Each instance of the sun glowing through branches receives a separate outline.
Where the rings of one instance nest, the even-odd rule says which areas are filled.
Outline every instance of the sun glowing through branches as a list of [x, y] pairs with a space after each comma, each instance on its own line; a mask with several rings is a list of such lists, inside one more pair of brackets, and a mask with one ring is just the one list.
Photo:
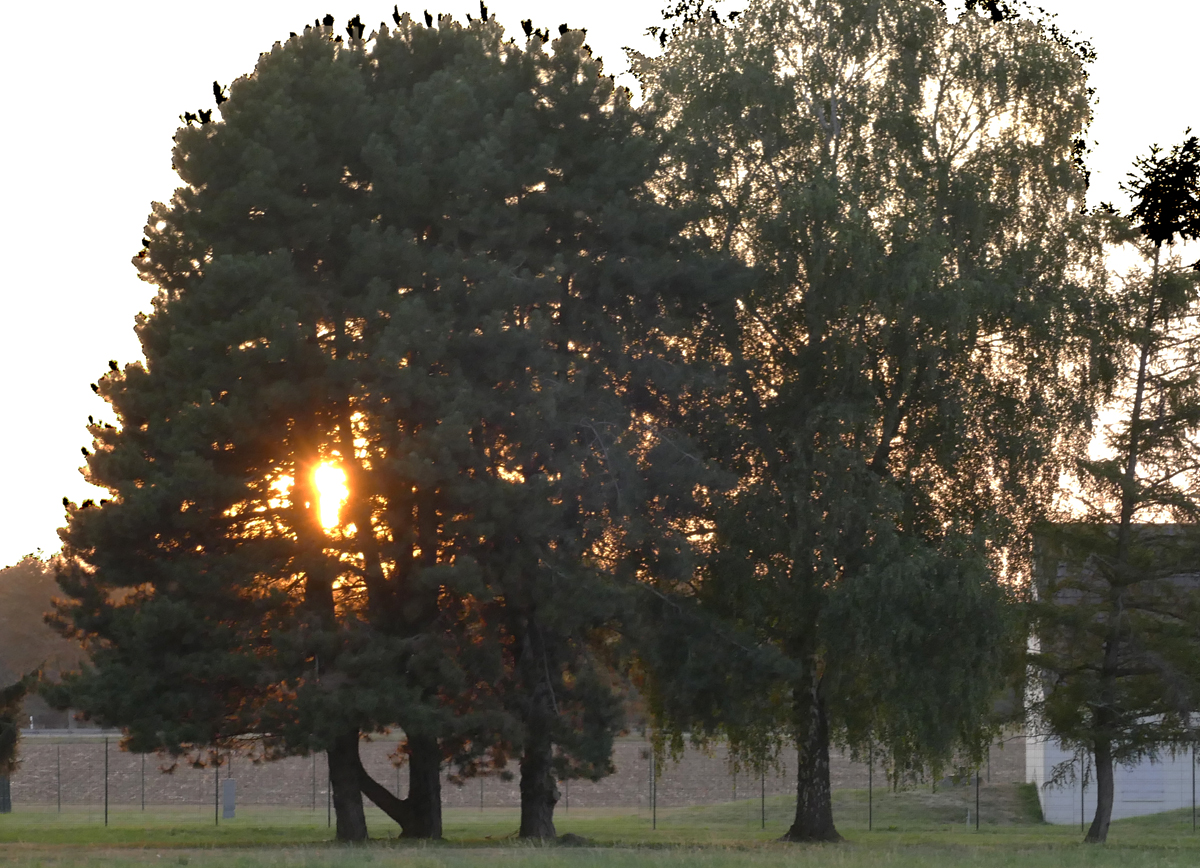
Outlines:
[[323, 528], [328, 531], [338, 526], [340, 509], [349, 496], [345, 471], [333, 464], [321, 463], [314, 471], [314, 485], [317, 491], [319, 520]]

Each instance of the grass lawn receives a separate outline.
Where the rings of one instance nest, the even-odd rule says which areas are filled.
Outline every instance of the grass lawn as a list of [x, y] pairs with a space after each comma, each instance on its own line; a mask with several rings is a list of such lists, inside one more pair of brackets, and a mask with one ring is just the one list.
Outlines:
[[141, 811], [124, 808], [113, 810], [106, 829], [97, 810], [21, 810], [0, 817], [0, 867], [64, 866], [189, 865], [197, 868], [293, 866], [338, 868], [363, 865], [408, 868], [722, 868], [758, 868], [958, 866], [977, 868], [1064, 866], [1200, 866], [1200, 835], [1191, 834], [1191, 810], [1116, 822], [1105, 847], [1082, 846], [1079, 826], [1051, 826], [1040, 822], [1028, 787], [997, 785], [981, 788], [981, 830], [974, 831], [974, 790], [874, 792], [872, 830], [867, 829], [867, 791], [846, 790], [835, 793], [835, 817], [846, 844], [802, 846], [775, 843], [789, 823], [793, 800], [779, 797], [767, 801], [765, 830], [758, 799], [709, 806], [658, 809], [656, 829], [649, 812], [620, 809], [577, 809], [557, 812], [558, 832], [585, 836], [592, 844], [585, 847], [538, 847], [515, 841], [516, 809], [452, 809], [445, 812], [445, 843], [397, 842], [395, 826], [373, 809], [368, 818], [375, 840], [361, 847], [332, 846], [324, 812], [239, 807], [238, 819], [214, 825], [212, 812], [198, 809]]

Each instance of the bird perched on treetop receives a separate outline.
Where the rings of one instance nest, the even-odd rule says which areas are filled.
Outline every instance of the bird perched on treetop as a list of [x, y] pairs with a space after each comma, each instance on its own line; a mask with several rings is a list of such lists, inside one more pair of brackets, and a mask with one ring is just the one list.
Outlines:
[[211, 121], [212, 109], [207, 110], [198, 110], [198, 116], [200, 124], [206, 124]]
[[432, 28], [433, 24], [433, 18], [429, 11], [425, 9], [424, 14], [424, 18], [427, 28]]
[[[398, 5], [394, 5], [392, 16], [395, 24], [400, 25], [402, 18], [402, 16], [398, 9]], [[425, 14], [428, 20], [428, 13]]]
[[570, 28], [566, 23], [559, 24], [559, 30], [560, 36], [566, 34]]
[[665, 30], [662, 30], [659, 35], [660, 46], [665, 47], [668, 38]]
[[322, 20], [323, 25], [328, 27], [332, 27], [335, 21], [334, 17], [330, 14], [326, 14]]
[[532, 19], [525, 19], [520, 22], [527, 39], [531, 37], [533, 33]]
[[225, 89], [219, 85], [217, 81], [213, 81], [213, 91], [216, 104], [219, 106], [228, 99], [225, 95]]

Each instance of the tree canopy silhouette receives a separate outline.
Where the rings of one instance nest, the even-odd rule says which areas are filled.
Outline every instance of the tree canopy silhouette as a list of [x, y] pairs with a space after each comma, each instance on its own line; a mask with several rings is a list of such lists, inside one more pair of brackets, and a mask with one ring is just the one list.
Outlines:
[[[722, 270], [693, 254], [673, 214], [644, 190], [659, 158], [636, 113], [574, 30], [517, 47], [491, 19], [462, 27], [443, 15], [431, 30], [402, 15], [395, 28], [341, 44], [325, 23], [264, 54], [253, 73], [232, 83], [218, 122], [180, 129], [173, 157], [183, 184], [169, 203], [155, 203], [135, 267], [158, 291], [153, 311], [137, 321], [145, 360], [106, 374], [98, 388], [120, 422], [114, 429], [93, 425], [87, 477], [113, 494], [98, 510], [69, 506], [60, 582], [72, 599], [60, 610], [64, 628], [95, 643], [91, 667], [66, 681], [57, 697], [126, 730], [130, 749], [201, 753], [258, 733], [267, 754], [327, 751], [339, 840], [365, 838], [364, 793], [400, 823], [405, 836], [440, 837], [440, 769], [446, 761], [463, 776], [520, 757], [523, 837], [552, 837], [557, 778], [606, 775], [621, 710], [605, 663], [629, 586], [662, 549], [686, 550], [680, 529], [640, 505], [690, 498], [694, 467], [653, 423], [687, 386], [688, 370], [674, 339], [682, 315], [720, 293]], [[410, 794], [402, 801], [369, 778], [358, 759], [359, 734], [394, 726], [405, 732]], [[331, 465], [345, 474], [348, 495], [336, 524], [323, 521], [316, 472]]]
[[712, 497], [710, 560], [694, 584], [706, 611], [784, 655], [787, 665], [764, 667], [756, 685], [753, 667], [700, 666], [675, 643], [662, 646], [654, 699], [664, 724], [678, 732], [717, 728], [760, 758], [784, 737], [798, 752], [797, 805], [789, 840], [837, 840], [830, 802], [829, 745], [834, 741], [885, 754], [895, 775], [941, 762], [957, 749], [977, 757], [990, 732], [990, 711], [1018, 642], [1001, 574], [1029, 560], [1029, 526], [1051, 503], [1068, 456], [1083, 444], [1102, 377], [1103, 336], [1092, 329], [1103, 308], [1098, 236], [1084, 208], [1085, 179], [1074, 162], [1074, 145], [1091, 119], [1083, 58], [1064, 40], [1031, 22], [970, 13], [951, 22], [935, 0], [891, 0], [868, 4], [759, 0], [748, 4], [735, 27], [717, 23], [689, 1], [662, 57], [635, 66], [670, 151], [657, 185], [663, 198], [695, 208], [694, 232], [753, 266], [756, 277], [709, 332], [696, 331], [729, 365], [731, 386], [701, 403], [691, 417], [695, 432], [739, 483]]

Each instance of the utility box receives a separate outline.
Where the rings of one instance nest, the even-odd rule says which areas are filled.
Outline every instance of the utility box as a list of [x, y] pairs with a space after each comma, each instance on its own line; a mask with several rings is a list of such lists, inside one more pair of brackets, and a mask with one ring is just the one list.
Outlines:
[[222, 782], [222, 819], [235, 819], [236, 797], [236, 779], [227, 779]]

